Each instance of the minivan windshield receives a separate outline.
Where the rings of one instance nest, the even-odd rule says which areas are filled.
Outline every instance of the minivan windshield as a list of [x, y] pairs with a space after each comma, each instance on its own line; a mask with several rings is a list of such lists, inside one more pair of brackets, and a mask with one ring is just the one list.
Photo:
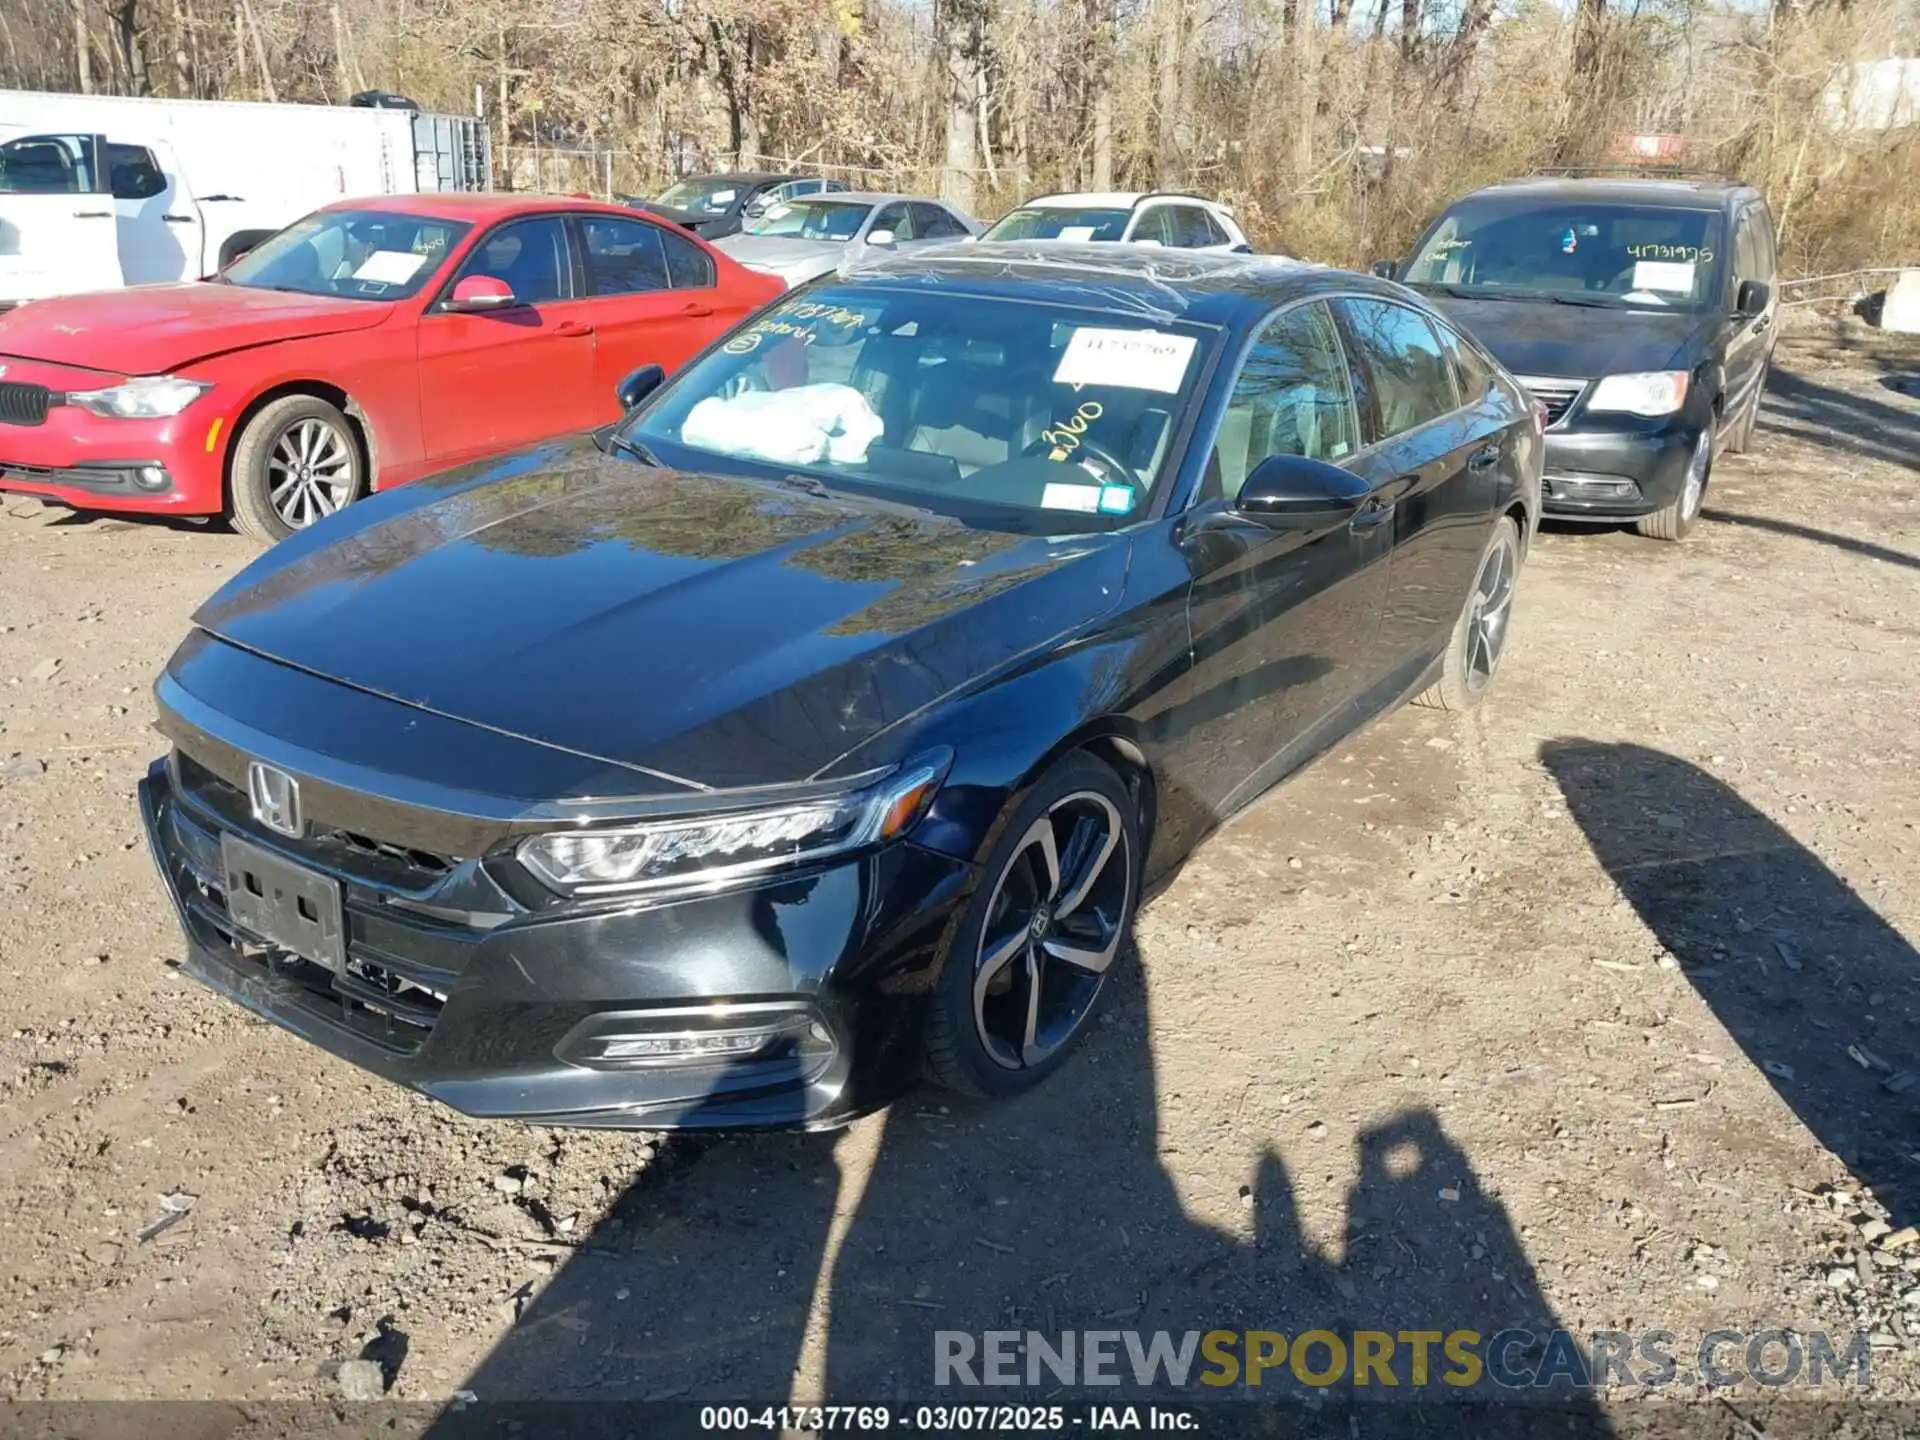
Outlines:
[[450, 252], [471, 227], [467, 222], [376, 210], [330, 210], [313, 213], [282, 230], [228, 266], [218, 277], [222, 282], [245, 287], [342, 298], [391, 301], [414, 296], [438, 270]]
[[1215, 338], [1211, 329], [1026, 299], [866, 283], [812, 287], [781, 302], [732, 334], [621, 427], [618, 438], [665, 465], [846, 491], [931, 509], [991, 528], [1057, 535], [1108, 529], [1143, 516], [1168, 463], [1178, 425]]
[[1447, 212], [1412, 256], [1400, 278], [1410, 285], [1432, 287], [1467, 296], [1568, 299], [1578, 302], [1632, 308], [1695, 310], [1710, 304], [1720, 295], [1724, 253], [1721, 215], [1716, 211], [1600, 201], [1578, 203], [1486, 197], [1465, 200]]

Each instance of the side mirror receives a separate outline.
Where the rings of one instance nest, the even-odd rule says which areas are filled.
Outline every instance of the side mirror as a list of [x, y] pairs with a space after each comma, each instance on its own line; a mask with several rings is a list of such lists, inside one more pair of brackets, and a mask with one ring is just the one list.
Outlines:
[[895, 232], [888, 229], [877, 229], [869, 232], [866, 244], [874, 246], [893, 246], [896, 242]]
[[1370, 273], [1380, 278], [1391, 279], [1395, 278], [1396, 262], [1390, 259], [1382, 259], [1373, 261], [1369, 268]]
[[469, 275], [456, 282], [444, 308], [454, 313], [485, 313], [513, 308], [518, 302], [510, 286], [493, 276]]
[[1230, 247], [1230, 253], [1250, 255], [1255, 253], [1250, 243], [1243, 242], [1234, 245]]
[[1260, 462], [1244, 482], [1234, 509], [1244, 518], [1275, 530], [1312, 530], [1328, 528], [1351, 518], [1371, 493], [1364, 480], [1332, 464], [1299, 456], [1273, 455]]
[[665, 380], [665, 371], [661, 365], [655, 363], [640, 367], [627, 374], [615, 387], [616, 397], [623, 411], [630, 412], [657, 389]]
[[1746, 280], [1740, 284], [1737, 294], [1737, 310], [1740, 318], [1751, 318], [1762, 314], [1766, 309], [1771, 297], [1770, 287], [1767, 282], [1756, 280]]
[[976, 234], [970, 233], [961, 238], [960, 244], [976, 244], [980, 242], [980, 236]]

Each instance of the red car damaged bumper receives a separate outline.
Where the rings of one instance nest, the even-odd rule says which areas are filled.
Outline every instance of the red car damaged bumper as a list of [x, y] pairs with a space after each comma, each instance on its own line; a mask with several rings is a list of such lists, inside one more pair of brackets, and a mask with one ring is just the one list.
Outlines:
[[113, 386], [122, 376], [36, 361], [0, 356], [0, 489], [25, 493], [80, 509], [197, 515], [223, 512], [223, 461], [230, 422], [217, 389], [202, 395], [177, 416], [158, 419], [117, 419], [98, 416], [64, 401], [66, 392]]

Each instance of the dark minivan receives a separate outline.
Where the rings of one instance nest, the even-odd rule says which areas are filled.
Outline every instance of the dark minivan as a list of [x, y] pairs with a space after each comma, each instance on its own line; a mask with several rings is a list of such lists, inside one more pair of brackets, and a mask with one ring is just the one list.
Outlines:
[[1697, 519], [1714, 459], [1721, 450], [1745, 450], [1753, 433], [1773, 347], [1775, 235], [1767, 205], [1756, 189], [1724, 179], [1599, 178], [1562, 174], [1505, 183], [1462, 197], [1425, 230], [1405, 262], [1379, 262], [1374, 269], [1422, 291], [1467, 326], [1542, 403], [1548, 419], [1544, 512], [1563, 519], [1635, 524], [1643, 535], [1678, 541]]

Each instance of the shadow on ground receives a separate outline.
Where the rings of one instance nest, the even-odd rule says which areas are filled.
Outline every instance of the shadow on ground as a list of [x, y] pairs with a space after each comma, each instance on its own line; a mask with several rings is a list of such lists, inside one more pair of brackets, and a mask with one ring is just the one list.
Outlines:
[[1873, 460], [1920, 471], [1920, 409], [1877, 400], [1861, 392], [1822, 385], [1798, 373], [1777, 368], [1769, 375], [1762, 419], [1768, 431]]
[[1724, 1025], [1816, 1139], [1840, 1158], [1887, 1207], [1896, 1226], [1920, 1220], [1920, 1198], [1907, 1157], [1920, 1130], [1920, 953], [1820, 859], [1713, 775], [1682, 759], [1643, 746], [1570, 740], [1549, 741], [1540, 752], [1601, 864]]
[[[467, 1382], [485, 1412], [489, 1401], [780, 1401], [792, 1394], [842, 1403], [1283, 1399], [1286, 1408], [1216, 1407], [1205, 1433], [1487, 1435], [1608, 1433], [1588, 1390], [1562, 1382], [1542, 1394], [1553, 1410], [1486, 1403], [1515, 1393], [1438, 1383], [1449, 1364], [1436, 1344], [1429, 1385], [1414, 1391], [1408, 1350], [1398, 1351], [1399, 1387], [1307, 1389], [1281, 1363], [1255, 1389], [1199, 1385], [1200, 1354], [1185, 1388], [1136, 1385], [1124, 1342], [1116, 1346], [1123, 1383], [1111, 1390], [1062, 1384], [1046, 1371], [1007, 1389], [936, 1384], [937, 1331], [1134, 1331], [1272, 1330], [1288, 1337], [1326, 1329], [1350, 1349], [1353, 1331], [1550, 1330], [1556, 1323], [1508, 1217], [1430, 1110], [1414, 1107], [1354, 1136], [1358, 1178], [1347, 1191], [1345, 1240], [1329, 1254], [1308, 1241], [1296, 1216], [1296, 1187], [1339, 1183], [1334, 1136], [1288, 1147], [1319, 1159], [1312, 1173], [1293, 1175], [1272, 1151], [1242, 1167], [1205, 1153], [1210, 1134], [1236, 1149], [1248, 1143], [1227, 1113], [1208, 1126], [1186, 1117], [1177, 1140], [1162, 1127], [1143, 989], [1132, 966], [1083, 1051], [1038, 1091], [1010, 1104], [982, 1108], [921, 1094], [843, 1137], [739, 1136], [668, 1147], [669, 1164], [645, 1173]], [[1220, 1212], [1246, 1215], [1252, 1236], [1198, 1221], [1184, 1207], [1175, 1179], [1246, 1187], [1215, 1195]], [[1521, 1337], [1505, 1358], [1523, 1371], [1541, 1365], [1541, 1342]], [[611, 1434], [632, 1429], [633, 1413], [613, 1405]], [[1279, 1084], [1283, 1076], [1247, 1075], [1248, 1086]], [[472, 1433], [449, 1413], [442, 1433]], [[1310, 1352], [1316, 1370], [1328, 1364], [1325, 1345]]]

